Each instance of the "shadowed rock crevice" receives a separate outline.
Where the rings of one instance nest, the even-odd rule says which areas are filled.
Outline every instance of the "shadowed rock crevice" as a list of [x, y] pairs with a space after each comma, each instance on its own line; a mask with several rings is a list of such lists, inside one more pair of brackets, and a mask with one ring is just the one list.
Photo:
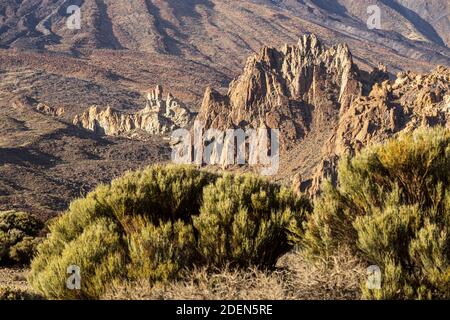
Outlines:
[[115, 36], [111, 19], [108, 12], [108, 7], [107, 0], [95, 0], [96, 5], [98, 9], [98, 19], [94, 22], [96, 26], [96, 29], [98, 33], [98, 38], [100, 41], [102, 49], [103, 48], [119, 49], [123, 49], [123, 47]]
[[158, 7], [153, 4], [152, 0], [145, 0], [145, 4], [147, 8], [149, 13], [154, 17], [154, 21], [153, 23], [159, 35], [159, 40], [162, 44], [163, 51], [160, 53], [165, 53], [169, 54], [178, 55], [182, 53], [179, 47], [179, 43], [167, 33], [166, 29], [169, 29], [173, 31], [179, 36], [181, 35], [174, 26], [169, 22], [165, 20], [161, 17], [160, 10]]
[[409, 9], [404, 6], [393, 0], [380, 0], [381, 3], [392, 8], [401, 14], [405, 17], [424, 35], [433, 42], [434, 42], [440, 45], [445, 46], [445, 42], [443, 40], [431, 24], [424, 19], [417, 13]]

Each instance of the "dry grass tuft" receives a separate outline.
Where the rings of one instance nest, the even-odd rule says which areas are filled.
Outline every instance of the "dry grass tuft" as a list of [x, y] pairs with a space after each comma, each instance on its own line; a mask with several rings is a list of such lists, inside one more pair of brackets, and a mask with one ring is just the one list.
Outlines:
[[301, 252], [292, 252], [282, 258], [276, 271], [271, 272], [254, 269], [249, 269], [245, 271], [226, 268], [219, 271], [211, 272], [206, 269], [197, 269], [185, 275], [184, 280], [167, 284], [159, 284], [152, 286], [146, 281], [116, 285], [103, 296], [104, 299], [136, 300], [326, 300], [361, 299], [360, 287], [365, 275], [365, 268], [352, 256], [344, 250], [325, 262], [319, 262], [313, 263], [306, 260]]
[[344, 249], [334, 255], [327, 261], [312, 262], [306, 259], [302, 253], [296, 252], [285, 255], [279, 262], [279, 266], [287, 270], [288, 278], [283, 281], [287, 291], [286, 299], [303, 300], [353, 300], [361, 298], [361, 294], [360, 287], [366, 276], [366, 269], [360, 261]]

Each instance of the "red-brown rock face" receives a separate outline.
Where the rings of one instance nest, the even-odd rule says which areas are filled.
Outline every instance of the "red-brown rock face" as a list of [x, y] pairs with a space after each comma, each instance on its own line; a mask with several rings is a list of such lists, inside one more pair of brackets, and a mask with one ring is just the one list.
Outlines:
[[298, 140], [304, 138], [315, 126], [331, 121], [348, 108], [352, 100], [361, 94], [362, 85], [357, 79], [357, 70], [353, 64], [352, 57], [346, 45], [338, 45], [327, 50], [314, 35], [306, 35], [294, 46], [285, 45], [281, 50], [265, 47], [257, 54], [249, 58], [243, 73], [239, 78], [231, 83], [227, 96], [222, 96], [209, 87], [206, 91], [198, 119], [204, 123], [207, 128], [217, 128], [222, 129], [238, 127], [245, 128], [267, 127], [273, 129], [280, 129], [282, 146], [287, 149]]
[[353, 154], [369, 144], [381, 142], [403, 130], [412, 130], [421, 126], [448, 125], [450, 116], [450, 68], [439, 67], [428, 75], [421, 75], [410, 72], [400, 73], [394, 81], [389, 81], [386, 68], [381, 64], [370, 74], [358, 70], [346, 45], [339, 45], [326, 49], [314, 35], [307, 35], [302, 37], [297, 45], [285, 47], [279, 50], [265, 47], [257, 54], [249, 58], [242, 75], [231, 83], [227, 94], [223, 96], [209, 87], [206, 92], [198, 118], [206, 128], [226, 129], [239, 127], [243, 129], [265, 127], [280, 130], [282, 155], [277, 180], [285, 180], [295, 176], [305, 178], [303, 182], [295, 181], [297, 189], [309, 189], [315, 195], [320, 189], [321, 182], [326, 178], [336, 181], [336, 167], [339, 160], [344, 154]]
[[386, 140], [402, 131], [411, 131], [422, 126], [433, 126], [440, 125], [449, 127], [450, 121], [450, 68], [439, 67], [429, 74], [419, 75], [411, 72], [399, 73], [395, 81], [385, 81], [381, 84], [375, 84], [367, 97], [360, 97], [353, 102], [348, 110], [341, 115], [335, 133], [324, 146], [322, 163], [316, 168], [312, 190], [314, 193], [320, 189], [320, 184], [325, 177], [336, 181], [336, 162], [344, 154], [353, 155], [363, 147]]

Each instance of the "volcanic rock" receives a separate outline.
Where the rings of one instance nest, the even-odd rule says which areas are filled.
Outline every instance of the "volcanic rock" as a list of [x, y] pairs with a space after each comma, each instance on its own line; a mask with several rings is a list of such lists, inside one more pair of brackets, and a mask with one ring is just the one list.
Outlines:
[[358, 78], [357, 68], [353, 63], [351, 53], [346, 45], [340, 44], [328, 49], [313, 35], [305, 35], [299, 41], [297, 45], [286, 45], [280, 50], [273, 48], [265, 47], [258, 53], [249, 58], [242, 75], [230, 84], [228, 94], [224, 96], [210, 88], [206, 90], [201, 108], [197, 119], [203, 123], [206, 128], [227, 129], [238, 127], [243, 129], [264, 127], [280, 130], [282, 146], [287, 149], [297, 140], [305, 137], [311, 130], [313, 126], [329, 120], [346, 111], [355, 97], [361, 95], [362, 85]]
[[103, 109], [97, 106], [92, 106], [80, 116], [76, 116], [73, 121], [74, 125], [93, 131], [102, 135], [113, 136], [122, 136], [139, 140], [145, 140], [149, 135], [166, 134], [178, 128], [186, 127], [189, 123], [192, 116], [188, 109], [184, 106], [169, 93], [165, 99], [163, 97], [163, 90], [161, 86], [157, 86], [154, 90], [150, 91], [147, 95], [147, 103], [144, 109], [132, 114], [125, 113], [115, 110], [110, 107]]

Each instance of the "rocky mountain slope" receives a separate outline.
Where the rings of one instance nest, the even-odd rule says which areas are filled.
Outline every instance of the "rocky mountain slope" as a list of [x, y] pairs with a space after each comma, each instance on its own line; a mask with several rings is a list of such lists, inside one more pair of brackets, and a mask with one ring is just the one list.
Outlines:
[[[28, 0], [22, 1], [4, 0], [0, 6], [1, 20], [0, 44], [7, 47], [56, 50], [103, 49], [122, 49], [202, 58], [223, 66], [229, 66], [232, 59], [242, 60], [243, 55], [265, 44], [274, 45], [295, 41], [299, 34], [307, 31], [314, 32], [327, 41], [336, 37], [338, 41], [371, 41], [374, 46], [387, 48], [409, 57], [416, 56], [417, 60], [448, 61], [449, 52], [443, 48], [449, 45], [449, 6], [447, 0], [417, 1], [398, 0], [362, 1], [338, 0], [329, 1], [315, 0], [248, 0], [242, 1], [196, 0], [131, 0], [126, 2], [107, 0], [80, 0], [68, 2], [64, 0]], [[66, 27], [67, 9], [69, 5], [78, 5], [81, 10], [81, 30], [71, 30]], [[381, 10], [381, 31], [372, 31], [367, 28], [367, 21], [370, 15], [367, 8], [376, 4]]]
[[211, 89], [206, 91], [198, 118], [207, 128], [213, 127], [225, 130], [229, 128], [257, 128], [261, 126], [281, 130], [281, 143], [286, 148], [302, 139], [310, 132], [333, 124], [337, 118], [341, 109], [346, 109], [354, 99], [362, 94], [362, 84], [357, 79], [357, 68], [346, 45], [337, 45], [327, 50], [315, 35], [305, 35], [299, 41], [297, 45], [287, 45], [280, 49], [265, 47], [258, 53], [249, 58], [242, 75], [230, 84], [228, 94], [223, 96]]
[[170, 157], [170, 149], [162, 143], [160, 135], [145, 141], [134, 141], [130, 144], [131, 140], [98, 135], [75, 126], [61, 118], [43, 113], [36, 108], [39, 104], [31, 99], [17, 99], [8, 104], [0, 100], [0, 211], [16, 209], [34, 213], [45, 220], [66, 209], [70, 201], [84, 195], [100, 183], [107, 183], [131, 169], [136, 169], [157, 162], [167, 161]]
[[[363, 145], [421, 123], [442, 123], [446, 121], [445, 105], [448, 94], [444, 68], [426, 75], [438, 65], [450, 66], [449, 31], [449, 5], [447, 0], [363, 0], [276, 0], [137, 0], [123, 1], [101, 0], [2, 0], [0, 4], [0, 209], [20, 209], [34, 212], [46, 218], [66, 208], [69, 202], [101, 182], [107, 182], [124, 171], [158, 161], [167, 161], [170, 151], [165, 138], [157, 134], [185, 124], [188, 114], [201, 110], [199, 118], [211, 126], [251, 127], [261, 124], [282, 128], [283, 150], [279, 175], [274, 178], [287, 183], [293, 175], [301, 188], [315, 188], [324, 176], [333, 177], [335, 162], [344, 152], [353, 152]], [[163, 99], [161, 113], [143, 109], [148, 100], [141, 94], [160, 84], [178, 98], [183, 111], [180, 119], [173, 115], [165, 116]], [[69, 5], [79, 5], [81, 12], [81, 30], [71, 30], [66, 26]], [[371, 4], [380, 7], [381, 29], [368, 29], [368, 8]], [[137, 140], [123, 139], [142, 135], [142, 118], [149, 120], [152, 136]], [[90, 131], [99, 124], [113, 136], [103, 135]], [[413, 70], [401, 75], [397, 81], [383, 82], [399, 71]], [[93, 105], [102, 106], [97, 109], [86, 112]], [[303, 38], [303, 34], [318, 35]]]
[[184, 128], [188, 126], [192, 118], [191, 112], [178, 101], [169, 93], [164, 100], [162, 86], [158, 86], [147, 94], [147, 102], [145, 108], [135, 113], [129, 114], [124, 113], [114, 110], [110, 107], [102, 110], [96, 106], [92, 106], [80, 116], [75, 116], [73, 123], [74, 125], [94, 132], [101, 135], [126, 137], [136, 140], [146, 140], [155, 135], [166, 134], [180, 128]]
[[[151, 86], [161, 84], [191, 108], [196, 109], [204, 90], [209, 84], [224, 91], [230, 80], [238, 75], [248, 56], [258, 51], [263, 46], [280, 47], [286, 43], [295, 44], [303, 33], [316, 33], [328, 46], [346, 42], [353, 53], [355, 61], [362, 69], [370, 70], [381, 61], [394, 73], [402, 70], [429, 71], [438, 64], [450, 65], [448, 0], [421, 1], [375, 0], [354, 1], [344, 0], [323, 1], [319, 0], [245, 0], [241, 1], [205, 0], [137, 0], [123, 1], [101, 0], [26, 0], [22, 1], [4, 0], [0, 3], [0, 69], [24, 82], [52, 79], [33, 84], [39, 91], [28, 88], [11, 88], [37, 98], [48, 93], [46, 99], [65, 105], [68, 110], [77, 109], [76, 114], [91, 104], [105, 105], [104, 100], [114, 100], [108, 95], [111, 88], [122, 91], [120, 105], [136, 109], [139, 93]], [[70, 5], [79, 5], [81, 16], [81, 30], [70, 30], [66, 25], [69, 15], [67, 11]], [[373, 4], [380, 8], [381, 30], [371, 30], [366, 23], [370, 16], [367, 10]], [[74, 103], [73, 95], [83, 91], [84, 106]], [[54, 81], [64, 84], [65, 90], [55, 90]], [[98, 94], [105, 86], [108, 90]], [[42, 101], [50, 105], [52, 101]]]
[[229, 128], [268, 128], [280, 130], [283, 153], [278, 179], [286, 181], [295, 175], [303, 177], [297, 183], [303, 189], [310, 187], [311, 193], [316, 194], [324, 178], [336, 179], [336, 164], [343, 155], [352, 155], [368, 144], [382, 141], [404, 130], [412, 130], [421, 126], [447, 125], [450, 117], [450, 69], [442, 66], [437, 68], [430, 74], [418, 74], [411, 72], [400, 72], [394, 81], [389, 81], [386, 68], [381, 65], [369, 73], [359, 69], [354, 63], [348, 47], [342, 44], [327, 49], [314, 35], [304, 35], [296, 46], [286, 46], [280, 49], [264, 47], [259, 54], [250, 57], [242, 75], [230, 84], [228, 95], [222, 95], [209, 88], [206, 92], [198, 117], [205, 127], [225, 130]]
[[312, 192], [319, 190], [320, 184], [324, 177], [336, 182], [336, 166], [338, 159], [345, 155], [353, 155], [362, 148], [371, 144], [380, 142], [402, 131], [411, 131], [421, 126], [434, 126], [438, 125], [450, 127], [450, 68], [440, 66], [428, 74], [417, 74], [413, 72], [405, 72], [399, 73], [394, 81], [385, 81], [381, 84], [375, 84], [368, 96], [359, 97], [340, 116], [339, 123], [331, 137], [322, 150], [324, 158], [317, 168], [314, 177]]

